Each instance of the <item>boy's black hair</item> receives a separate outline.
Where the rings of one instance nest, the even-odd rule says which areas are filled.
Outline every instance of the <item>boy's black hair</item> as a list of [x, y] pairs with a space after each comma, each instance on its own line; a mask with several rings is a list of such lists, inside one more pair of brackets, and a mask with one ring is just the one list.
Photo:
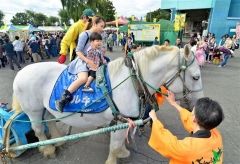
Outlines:
[[15, 36], [15, 39], [18, 40], [19, 40], [19, 36]]
[[205, 129], [210, 130], [216, 127], [221, 123], [224, 118], [223, 110], [222, 109], [218, 102], [215, 101], [207, 97], [205, 97], [197, 100], [194, 111], [195, 112], [195, 116], [197, 120], [199, 126]]
[[193, 46], [197, 44], [197, 41], [195, 39], [191, 39], [189, 43], [192, 47]]
[[5, 43], [9, 43], [9, 38], [5, 38], [4, 42], [5, 40]]
[[170, 40], [169, 39], [165, 39], [164, 42], [166, 42], [170, 43]]
[[96, 40], [102, 40], [102, 38], [101, 34], [97, 33], [98, 32], [93, 32], [90, 36], [89, 38], [90, 42]]
[[136, 49], [141, 46], [138, 44], [133, 44], [132, 47], [132, 49]]

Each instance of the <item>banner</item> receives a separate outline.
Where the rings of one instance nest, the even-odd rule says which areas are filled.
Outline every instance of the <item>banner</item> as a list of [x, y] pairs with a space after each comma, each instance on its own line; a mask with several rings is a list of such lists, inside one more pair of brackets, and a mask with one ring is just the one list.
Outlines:
[[116, 26], [118, 29], [118, 16], [116, 14], [115, 17]]
[[128, 27], [128, 33], [131, 34], [129, 33], [133, 32], [136, 41], [152, 41], [150, 42], [154, 41], [155, 37], [158, 37], [158, 42], [160, 39], [160, 24], [129, 24]]
[[179, 31], [183, 29], [185, 27], [186, 15], [187, 14], [176, 14], [175, 16], [174, 29], [175, 31]]
[[135, 21], [135, 16], [133, 14], [131, 17], [131, 21]]
[[236, 26], [236, 39], [240, 39], [240, 22], [238, 22]]

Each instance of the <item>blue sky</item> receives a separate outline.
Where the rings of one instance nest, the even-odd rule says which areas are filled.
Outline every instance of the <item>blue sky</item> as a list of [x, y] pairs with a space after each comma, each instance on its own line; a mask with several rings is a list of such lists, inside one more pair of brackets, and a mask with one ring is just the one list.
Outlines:
[[[34, 11], [43, 13], [49, 16], [56, 16], [58, 15], [58, 11], [62, 8], [60, 0], [0, 0], [0, 10], [4, 12], [5, 16], [5, 17], [4, 21], [8, 23], [10, 22], [10, 20], [15, 13], [19, 12], [23, 12], [24, 10], [29, 9]], [[116, 9], [118, 15], [129, 16], [134, 15], [138, 17], [144, 16], [148, 11], [152, 11], [159, 8], [160, 6], [160, 1], [162, 0], [111, 0]]]

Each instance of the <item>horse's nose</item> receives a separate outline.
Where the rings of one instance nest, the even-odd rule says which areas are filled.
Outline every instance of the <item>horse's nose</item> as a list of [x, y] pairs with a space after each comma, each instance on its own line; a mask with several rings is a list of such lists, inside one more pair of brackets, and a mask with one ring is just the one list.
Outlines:
[[193, 76], [193, 80], [197, 80], [195, 81], [199, 80], [200, 76]]

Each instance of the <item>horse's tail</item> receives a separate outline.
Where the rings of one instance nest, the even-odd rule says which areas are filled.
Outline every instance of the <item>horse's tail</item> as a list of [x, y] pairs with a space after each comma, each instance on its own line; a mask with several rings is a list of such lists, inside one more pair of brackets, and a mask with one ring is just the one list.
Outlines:
[[21, 112], [22, 110], [19, 102], [16, 96], [13, 94], [12, 103], [12, 110], [15, 110], [15, 112]]

